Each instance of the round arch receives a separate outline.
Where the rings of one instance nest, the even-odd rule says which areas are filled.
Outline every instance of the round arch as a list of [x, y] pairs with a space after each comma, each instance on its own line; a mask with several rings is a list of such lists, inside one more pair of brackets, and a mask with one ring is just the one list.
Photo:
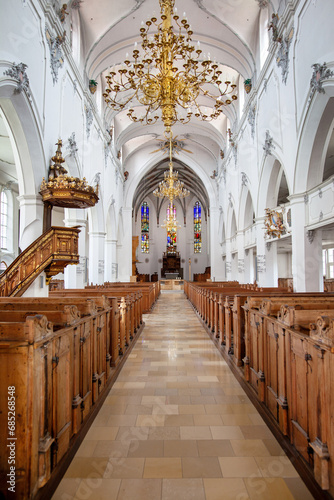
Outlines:
[[[324, 165], [324, 154], [326, 145], [333, 121], [334, 111], [334, 85], [331, 81], [323, 85], [325, 89], [325, 94], [317, 94], [313, 97], [302, 126], [298, 147], [294, 183], [294, 194], [302, 193], [311, 189], [322, 182], [322, 178]], [[319, 126], [314, 126], [315, 123]]]

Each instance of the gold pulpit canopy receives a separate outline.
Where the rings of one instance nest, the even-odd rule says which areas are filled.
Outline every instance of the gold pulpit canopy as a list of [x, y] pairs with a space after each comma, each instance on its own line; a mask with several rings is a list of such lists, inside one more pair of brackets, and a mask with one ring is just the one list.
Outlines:
[[62, 165], [65, 161], [62, 155], [61, 146], [62, 148], [62, 141], [60, 138], [57, 143], [57, 150], [52, 159], [53, 164], [50, 165], [48, 180], [43, 179], [41, 184], [40, 191], [44, 203], [54, 206], [69, 208], [78, 208], [80, 209], [92, 207], [98, 202], [98, 185], [94, 188], [88, 184], [85, 178], [81, 179], [67, 175], [67, 171]]

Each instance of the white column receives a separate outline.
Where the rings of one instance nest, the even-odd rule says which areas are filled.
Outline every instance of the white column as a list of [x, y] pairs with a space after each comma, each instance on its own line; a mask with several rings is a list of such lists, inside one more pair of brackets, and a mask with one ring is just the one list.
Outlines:
[[277, 253], [277, 246], [276, 242], [267, 242], [264, 237], [265, 232], [264, 225], [264, 217], [256, 219], [256, 233], [257, 255], [257, 282], [259, 286], [270, 287], [274, 287], [278, 285], [278, 276]]
[[213, 281], [220, 281], [224, 280], [224, 272], [222, 260], [221, 256], [221, 252], [220, 241], [218, 235], [220, 212], [219, 208], [215, 207], [210, 208], [210, 251], [211, 273], [211, 277]]
[[89, 231], [89, 274], [88, 279], [89, 283], [98, 284], [104, 284], [104, 259], [105, 237], [105, 232], [95, 232]]
[[291, 207], [292, 235], [292, 270], [294, 291], [301, 292], [312, 292], [323, 291], [322, 262], [322, 231], [320, 228], [312, 231], [307, 231], [305, 227], [306, 219], [306, 213], [304, 195], [300, 196], [294, 196], [290, 197]]
[[245, 263], [244, 242], [244, 235], [243, 231], [239, 231], [237, 234], [237, 242], [238, 254], [237, 252], [238, 260], [237, 264], [238, 268], [238, 280], [240, 284], [245, 283]]
[[104, 277], [104, 281], [115, 282], [117, 278], [117, 247], [116, 249], [117, 240], [109, 239], [105, 241], [105, 262]]
[[38, 195], [24, 195], [18, 197], [20, 212], [19, 246], [22, 251], [26, 248], [36, 239], [42, 235], [43, 231], [43, 219], [44, 205], [40, 196]]
[[226, 269], [225, 278], [227, 281], [231, 281], [232, 279], [232, 262], [231, 243], [231, 239], [229, 238], [227, 239], [226, 240], [226, 254], [225, 267]]
[[[80, 230], [78, 243], [79, 263], [76, 265], [68, 265], [64, 270], [64, 282], [65, 288], [84, 288], [87, 284], [87, 265], [86, 244], [87, 222], [86, 218], [78, 218], [74, 217], [67, 217], [64, 221], [66, 227], [71, 227], [80, 226], [79, 228]], [[73, 211], [75, 215], [75, 211], [73, 210]]]
[[132, 271], [132, 207], [123, 207], [122, 211], [124, 232], [121, 243], [119, 240], [117, 246], [118, 266], [118, 271], [119, 281], [129, 282]]

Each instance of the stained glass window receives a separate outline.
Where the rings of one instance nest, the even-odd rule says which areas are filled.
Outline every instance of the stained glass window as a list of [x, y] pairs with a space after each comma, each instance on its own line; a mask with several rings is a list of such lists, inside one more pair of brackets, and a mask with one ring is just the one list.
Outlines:
[[149, 253], [149, 208], [147, 202], [143, 202], [142, 206], [141, 207], [141, 252], [144, 253]]
[[197, 201], [194, 206], [194, 253], [201, 253], [202, 238], [201, 237], [201, 206], [199, 202]]
[[[176, 230], [174, 231], [167, 231], [167, 252], [170, 253], [175, 253], [177, 249], [177, 241]], [[170, 205], [168, 205], [167, 212], [167, 221], [171, 218], [175, 220], [176, 222], [176, 208], [174, 204], [173, 203], [172, 212], [171, 214]]]

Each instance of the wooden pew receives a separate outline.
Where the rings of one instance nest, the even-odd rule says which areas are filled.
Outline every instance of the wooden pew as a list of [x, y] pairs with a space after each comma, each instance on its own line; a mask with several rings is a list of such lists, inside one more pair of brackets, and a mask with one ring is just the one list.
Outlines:
[[[130, 309], [126, 297], [106, 297], [101, 294], [93, 299], [83, 297], [23, 298], [0, 298], [0, 377], [5, 383], [0, 386], [0, 408], [8, 408], [8, 387], [13, 388], [16, 417], [15, 436], [18, 444], [16, 450], [16, 470], [20, 472], [17, 477], [15, 499], [33, 498], [47, 482], [74, 442], [76, 437], [110, 382], [116, 348], [118, 358], [121, 345], [126, 349], [135, 334], [135, 318], [134, 309]], [[0, 412], [0, 446], [6, 451], [8, 432], [7, 412]], [[8, 470], [7, 455], [3, 453], [0, 458], [1, 489], [7, 489], [6, 483]], [[125, 314], [124, 310], [129, 310], [131, 314]], [[119, 334], [122, 328], [123, 337]], [[41, 311], [44, 313], [32, 315]]]

